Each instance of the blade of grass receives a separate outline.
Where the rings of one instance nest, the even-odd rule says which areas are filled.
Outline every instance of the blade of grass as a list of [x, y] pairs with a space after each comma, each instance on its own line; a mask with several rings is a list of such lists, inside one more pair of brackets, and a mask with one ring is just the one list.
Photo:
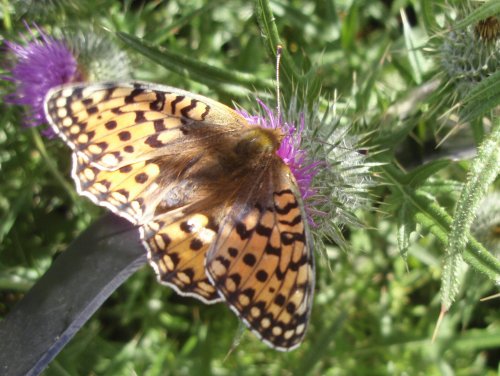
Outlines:
[[134, 49], [145, 56], [169, 70], [185, 77], [190, 77], [202, 83], [209, 85], [219, 85], [224, 84], [238, 85], [248, 89], [267, 90], [271, 90], [274, 86], [271, 80], [263, 80], [256, 77], [254, 75], [227, 69], [218, 68], [204, 63], [198, 60], [190, 58], [185, 55], [172, 51], [163, 48], [155, 47], [144, 41], [134, 36], [118, 31], [115, 35], [129, 47]]

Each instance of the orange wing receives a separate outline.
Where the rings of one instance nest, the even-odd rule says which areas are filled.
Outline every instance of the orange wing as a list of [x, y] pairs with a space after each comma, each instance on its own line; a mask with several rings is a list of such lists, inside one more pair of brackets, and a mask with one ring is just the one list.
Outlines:
[[[223, 222], [214, 245], [208, 253], [206, 266], [210, 279], [231, 308], [262, 341], [279, 350], [288, 351], [297, 347], [303, 339], [307, 328], [313, 298], [314, 280], [314, 262], [304, 209], [299, 201], [294, 181], [289, 171], [283, 171], [282, 183], [273, 186], [272, 199], [265, 207], [257, 202], [253, 207], [248, 207], [240, 214], [235, 213]], [[282, 171], [289, 169], [283, 165]]]

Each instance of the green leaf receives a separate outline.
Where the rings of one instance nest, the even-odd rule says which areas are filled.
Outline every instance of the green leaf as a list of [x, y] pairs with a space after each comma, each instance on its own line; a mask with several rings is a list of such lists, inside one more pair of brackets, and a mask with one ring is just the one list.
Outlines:
[[[421, 190], [416, 191], [409, 187], [404, 183], [405, 179], [404, 174], [394, 166], [388, 165], [382, 165], [381, 168], [387, 180], [390, 183], [389, 188], [397, 195], [402, 195], [401, 201], [408, 203], [411, 207], [416, 222], [434, 234], [444, 247], [448, 244], [448, 234], [450, 230], [452, 219], [450, 215], [441, 207], [436, 202], [429, 194]], [[468, 243], [464, 251], [463, 258], [467, 263], [478, 271], [484, 274], [494, 282], [500, 279], [500, 261], [486, 250], [477, 240], [469, 234], [467, 234]]]
[[413, 218], [409, 205], [404, 202], [403, 203], [398, 213], [397, 224], [398, 229], [397, 238], [399, 250], [402, 257], [406, 263], [408, 250], [410, 243], [410, 234], [416, 230], [416, 224]]
[[[251, 74], [225, 69], [215, 67], [170, 50], [152, 46], [143, 40], [122, 32], [117, 32], [118, 38], [124, 42], [127, 46], [136, 50], [153, 61], [174, 72], [182, 76], [193, 78], [197, 81], [210, 86], [217, 86], [223, 90], [228, 91], [228, 86], [223, 87], [224, 84], [236, 87], [240, 87], [240, 95], [248, 94], [249, 90], [254, 88], [270, 90], [274, 87], [272, 81], [264, 80], [257, 78]], [[248, 90], [241, 90], [241, 88], [247, 88]]]
[[348, 315], [346, 311], [342, 311], [336, 319], [330, 325], [322, 327], [321, 333], [313, 345], [312, 348], [302, 360], [296, 374], [299, 375], [306, 375], [311, 373], [320, 361], [328, 352], [329, 346], [337, 336]]
[[312, 105], [317, 99], [321, 86], [317, 72], [314, 68], [310, 69], [306, 74], [302, 74], [297, 67], [283, 42], [281, 41], [275, 21], [275, 17], [272, 11], [268, 0], [258, 0], [256, 8], [256, 17], [263, 37], [271, 56], [276, 56], [276, 52], [279, 45], [283, 47], [280, 70], [280, 76], [283, 86], [284, 94], [289, 98], [296, 93], [307, 93], [308, 106], [312, 109]]
[[420, 0], [420, 5], [422, 12], [422, 17], [425, 27], [428, 33], [432, 32], [438, 28], [438, 25], [436, 21], [436, 16], [435, 18], [436, 13], [433, 8], [433, 4], [435, 4], [435, 1], [431, 0]]
[[213, 8], [220, 7], [227, 0], [212, 0], [202, 6], [184, 14], [179, 14], [180, 17], [175, 19], [175, 22], [170, 23], [164, 27], [158, 30], [154, 35], [148, 36], [148, 40], [153, 40], [155, 45], [160, 44], [164, 42], [176, 32], [174, 31], [179, 29], [183, 26], [190, 23], [197, 17], [207, 12], [210, 12]]
[[403, 32], [406, 48], [408, 52], [408, 56], [410, 64], [412, 68], [412, 77], [415, 83], [420, 84], [422, 83], [422, 73], [421, 68], [424, 64], [423, 63], [423, 57], [421, 51], [418, 50], [415, 45], [415, 39], [413, 35], [413, 32], [406, 16], [405, 10], [401, 10], [401, 17], [403, 25]]
[[482, 5], [474, 10], [463, 19], [456, 23], [455, 26], [456, 29], [464, 28], [488, 17], [493, 16], [497, 16], [500, 12], [500, 2], [492, 0], [493, 1], [487, 1]]
[[406, 179], [407, 184], [412, 187], [418, 187], [425, 183], [428, 178], [444, 168], [450, 165], [450, 160], [436, 160], [423, 165], [418, 167], [413, 170], [407, 174]]
[[496, 118], [491, 132], [485, 139], [479, 148], [477, 157], [473, 161], [470, 168], [467, 181], [462, 190], [456, 209], [447, 246], [445, 250], [446, 254], [443, 274], [442, 279], [442, 302], [447, 309], [449, 308], [455, 299], [458, 292], [458, 287], [457, 276], [459, 273], [459, 266], [462, 260], [462, 255], [469, 239], [470, 227], [474, 219], [481, 200], [486, 193], [488, 188], [500, 172], [500, 118]]
[[467, 333], [464, 333], [451, 340], [448, 338], [444, 338], [438, 341], [444, 342], [452, 347], [461, 351], [469, 351], [472, 349], [479, 349], [483, 350], [488, 349], [498, 349], [500, 346], [500, 334], [494, 331], [478, 330], [472, 330]]

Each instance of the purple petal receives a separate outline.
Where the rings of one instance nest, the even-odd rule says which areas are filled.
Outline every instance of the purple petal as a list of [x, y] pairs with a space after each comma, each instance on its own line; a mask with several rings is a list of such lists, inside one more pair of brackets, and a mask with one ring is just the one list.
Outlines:
[[242, 109], [238, 111], [251, 125], [258, 125], [265, 128], [280, 129], [285, 135], [277, 152], [277, 154], [288, 166], [296, 179], [305, 207], [309, 222], [312, 226], [316, 226], [311, 215], [322, 215], [313, 208], [314, 202], [309, 201], [316, 195], [317, 191], [312, 185], [313, 180], [325, 163], [321, 161], [310, 161], [306, 150], [300, 148], [302, 140], [302, 135], [305, 128], [305, 117], [301, 113], [298, 128], [292, 123], [285, 122], [273, 111], [260, 100], [257, 99], [259, 106], [263, 109], [264, 115], [251, 115]]
[[46, 123], [43, 106], [45, 96], [52, 87], [74, 81], [77, 76], [77, 62], [70, 51], [63, 42], [48, 36], [35, 25], [40, 35], [39, 39], [35, 39], [35, 35], [27, 25], [27, 28], [31, 35], [30, 40], [25, 39], [23, 44], [6, 41], [7, 49], [16, 57], [16, 62], [10, 70], [10, 77], [0, 77], [1, 79], [14, 82], [17, 90], [4, 98], [7, 103], [27, 106], [27, 114], [24, 120], [24, 126], [33, 127]]

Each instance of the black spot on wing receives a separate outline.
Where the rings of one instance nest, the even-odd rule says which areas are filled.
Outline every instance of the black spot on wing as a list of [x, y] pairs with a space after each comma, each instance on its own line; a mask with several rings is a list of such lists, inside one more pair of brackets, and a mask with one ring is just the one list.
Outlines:
[[153, 124], [156, 132], [160, 132], [166, 130], [166, 127], [163, 119], [158, 119], [153, 121]]
[[251, 230], [247, 230], [247, 229], [244, 223], [240, 222], [239, 221], [236, 225], [236, 231], [242, 240], [248, 239], [251, 235], [253, 231]]
[[161, 111], [164, 109], [165, 101], [165, 95], [163, 92], [157, 91], [159, 92], [155, 92], [156, 98], [156, 100], [150, 103], [150, 109], [153, 111]]
[[246, 265], [251, 267], [255, 265], [257, 260], [255, 256], [253, 254], [249, 253], [248, 253], [244, 255], [243, 260], [243, 261]]
[[144, 111], [136, 111], [135, 114], [136, 114], [135, 121], [136, 124], [146, 122], [147, 120], [145, 116], [145, 115]]
[[117, 126], [117, 122], [114, 120], [112, 120], [105, 123], [105, 128], [109, 130], [112, 130], [116, 128]]
[[290, 245], [297, 241], [299, 241], [303, 243], [305, 243], [305, 237], [304, 233], [301, 233], [287, 232], [286, 231], [281, 233], [280, 238], [281, 236], [281, 242], [285, 245]]
[[298, 224], [302, 222], [302, 217], [299, 213], [292, 221], [280, 220], [279, 221], [280, 224], [288, 225], [289, 226], [293, 226]]
[[93, 107], [87, 107], [86, 110], [87, 114], [90, 115], [97, 113], [99, 111], [97, 107], [95, 106], [91, 106]]
[[277, 213], [284, 215], [286, 215], [293, 209], [297, 208], [298, 206], [298, 202], [295, 200], [291, 201], [293, 202], [288, 203], [285, 207], [281, 208], [276, 205], [275, 204], [275, 209]]
[[187, 118], [191, 118], [189, 112], [196, 108], [198, 101], [194, 99], [192, 99], [190, 104], [189, 105], [182, 108], [181, 111], [182, 116], [183, 116]]
[[177, 109], [176, 108], [178, 103], [179, 103], [183, 101], [185, 97], [181, 95], [179, 95], [170, 103], [171, 105], [171, 110], [172, 114], [175, 114]]
[[272, 228], [267, 227], [263, 225], [260, 223], [258, 223], [256, 227], [256, 230], [257, 234], [262, 235], [260, 236], [270, 237], [272, 233]]
[[206, 104], [206, 108], [205, 111], [200, 115], [202, 116], [200, 116], [202, 120], [205, 120], [206, 117], [210, 111], [210, 107], [207, 105]]
[[135, 102], [135, 97], [143, 93], [144, 91], [144, 89], [136, 87], [130, 94], [124, 97], [124, 100], [125, 104], [130, 104]]
[[82, 104], [85, 106], [91, 106], [89, 105], [93, 104], [93, 98], [87, 98], [82, 100]]

